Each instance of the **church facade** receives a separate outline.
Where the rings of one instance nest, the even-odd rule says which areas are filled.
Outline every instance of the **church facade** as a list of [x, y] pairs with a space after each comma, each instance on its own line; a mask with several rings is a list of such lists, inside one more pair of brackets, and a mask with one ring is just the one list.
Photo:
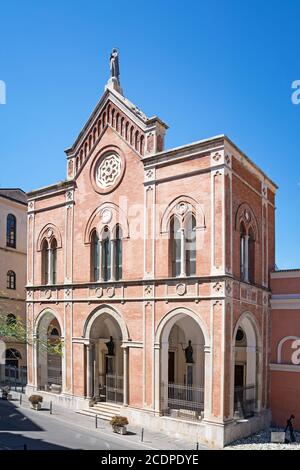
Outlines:
[[[102, 97], [72, 147], [67, 150], [67, 179], [63, 182], [33, 191], [28, 196], [28, 250], [27, 319], [32, 326], [33, 340], [28, 348], [28, 393], [38, 390], [60, 402], [90, 415], [97, 411], [105, 417], [112, 413], [126, 415], [130, 422], [187, 438], [214, 447], [220, 447], [233, 440], [262, 428], [270, 419], [268, 364], [270, 341], [270, 297], [269, 274], [274, 268], [274, 215], [276, 186], [228, 137], [221, 135], [168, 150], [163, 147], [167, 125], [157, 117], [148, 118], [123, 95], [118, 74], [113, 73]], [[58, 357], [40, 350], [33, 337], [52, 340], [63, 339], [63, 357]]]

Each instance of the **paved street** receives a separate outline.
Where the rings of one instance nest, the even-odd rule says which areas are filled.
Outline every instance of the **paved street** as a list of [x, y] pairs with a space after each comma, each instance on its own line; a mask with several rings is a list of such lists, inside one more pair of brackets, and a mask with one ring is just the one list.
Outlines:
[[110, 426], [107, 422], [99, 420], [97, 429], [95, 429], [95, 422], [93, 418], [80, 415], [74, 412], [57, 406], [53, 406], [53, 414], [49, 415], [49, 404], [45, 403], [41, 411], [32, 410], [24, 399], [22, 405], [19, 404], [19, 394], [14, 394], [15, 400], [9, 402], [0, 400], [0, 449], [23, 449], [25, 444], [28, 450], [63, 450], [71, 449], [94, 450], [130, 450], [134, 449], [147, 450], [164, 450], [168, 449], [179, 450], [194, 450], [197, 446], [182, 440], [174, 439], [161, 433], [152, 433], [146, 428], [144, 434], [144, 442], [141, 442], [141, 429], [132, 426], [128, 427], [129, 435], [121, 436], [113, 433]]

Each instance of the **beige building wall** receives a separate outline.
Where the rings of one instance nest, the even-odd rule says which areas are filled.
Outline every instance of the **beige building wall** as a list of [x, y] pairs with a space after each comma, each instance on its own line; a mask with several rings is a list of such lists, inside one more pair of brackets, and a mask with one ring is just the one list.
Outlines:
[[[25, 295], [26, 277], [27, 251], [27, 198], [25, 193], [19, 189], [0, 189], [0, 315], [5, 315], [12, 314], [25, 321], [26, 317]], [[26, 348], [24, 344], [8, 342], [2, 338], [0, 344], [0, 364], [5, 364], [5, 360], [6, 350], [11, 348], [15, 349], [19, 352], [21, 357], [17, 364], [21, 367], [26, 365]], [[7, 218], [10, 213], [16, 217], [16, 248], [7, 246]], [[14, 271], [16, 278], [16, 284], [15, 289], [9, 289], [7, 285], [7, 272]]]

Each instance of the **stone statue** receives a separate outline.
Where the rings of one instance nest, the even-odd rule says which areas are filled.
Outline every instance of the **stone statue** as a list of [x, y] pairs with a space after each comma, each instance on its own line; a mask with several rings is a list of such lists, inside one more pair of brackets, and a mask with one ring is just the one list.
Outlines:
[[115, 348], [114, 342], [112, 336], [110, 336], [110, 341], [109, 341], [105, 343], [106, 345], [108, 350], [107, 355], [110, 356], [114, 356], [114, 346]]
[[110, 58], [110, 64], [111, 78], [115, 78], [119, 82], [120, 71], [119, 70], [119, 59], [118, 52], [116, 48], [114, 48], [111, 53]]
[[191, 340], [189, 340], [188, 345], [184, 350], [186, 359], [186, 363], [189, 364], [190, 364], [194, 363], [193, 358], [193, 349], [191, 345]]

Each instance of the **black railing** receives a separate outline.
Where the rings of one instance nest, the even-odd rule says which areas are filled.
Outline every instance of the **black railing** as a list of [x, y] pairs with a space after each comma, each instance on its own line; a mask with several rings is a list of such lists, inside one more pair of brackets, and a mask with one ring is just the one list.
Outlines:
[[0, 385], [3, 387], [9, 387], [9, 389], [19, 390], [23, 391], [27, 384], [27, 366], [18, 367], [9, 365], [0, 365]]
[[162, 411], [164, 415], [176, 417], [181, 419], [194, 420], [199, 420], [203, 418], [204, 404], [204, 387], [199, 387], [180, 384], [169, 383], [166, 385], [162, 384], [161, 400], [162, 398]]
[[121, 376], [113, 374], [107, 374], [106, 377], [105, 393], [106, 397], [106, 401], [110, 402], [123, 404], [123, 376]]

